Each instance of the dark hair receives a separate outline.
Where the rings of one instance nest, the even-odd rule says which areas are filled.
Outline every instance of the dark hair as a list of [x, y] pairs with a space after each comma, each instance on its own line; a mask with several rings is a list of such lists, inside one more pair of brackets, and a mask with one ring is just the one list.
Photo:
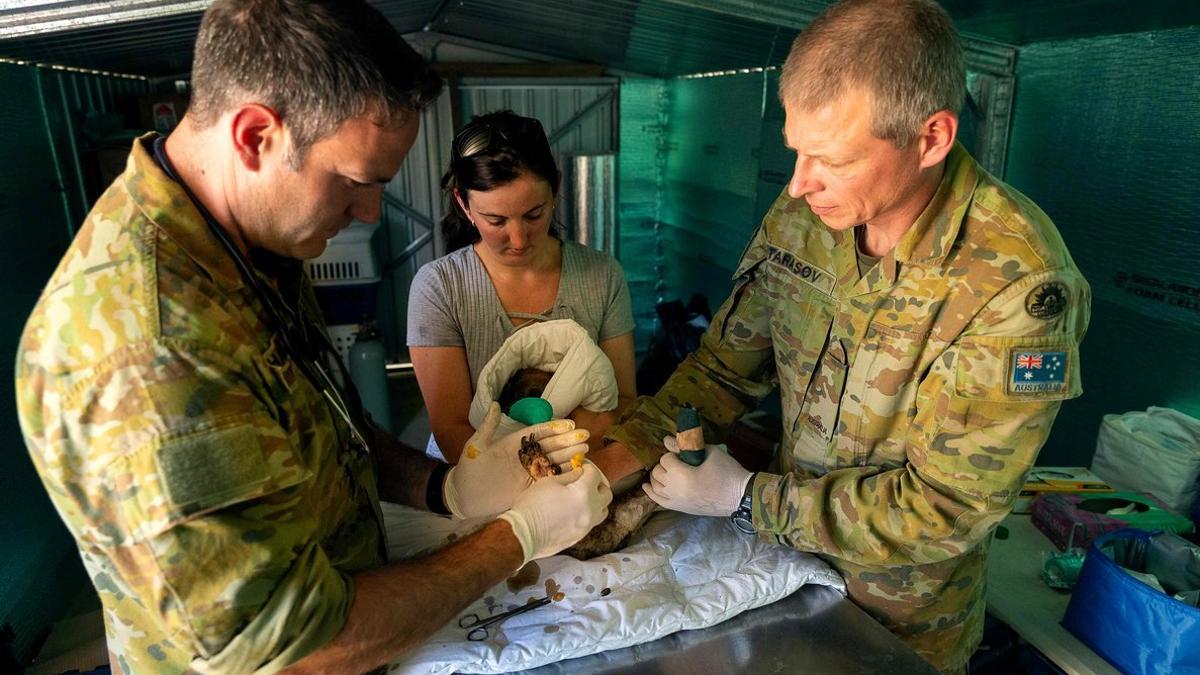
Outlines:
[[904, 147], [915, 137], [923, 122], [934, 113], [945, 109], [957, 114], [964, 104], [966, 74], [964, 53], [953, 23], [946, 10], [932, 0], [842, 0], [823, 11], [796, 38], [780, 74], [780, 101], [811, 111], [832, 101], [850, 87], [863, 86], [873, 96], [872, 132], [877, 138], [893, 141], [897, 147]]
[[517, 115], [511, 111], [499, 111], [476, 117], [459, 131], [452, 144], [450, 166], [442, 178], [441, 185], [448, 199], [446, 215], [442, 218], [442, 228], [448, 253], [481, 240], [478, 232], [456, 203], [454, 193], [456, 189], [467, 204], [467, 191], [488, 191], [506, 185], [523, 173], [528, 172], [548, 182], [553, 195], [558, 196], [560, 173], [546, 136], [538, 120]]
[[192, 99], [189, 111], [200, 127], [210, 126], [222, 113], [243, 102], [256, 102], [274, 109], [286, 123], [295, 148], [289, 162], [297, 168], [310, 145], [334, 132], [345, 120], [367, 114], [378, 116], [380, 122], [398, 122], [436, 100], [443, 82], [379, 12], [362, 0], [216, 0], [204, 14], [196, 41], [192, 77]]

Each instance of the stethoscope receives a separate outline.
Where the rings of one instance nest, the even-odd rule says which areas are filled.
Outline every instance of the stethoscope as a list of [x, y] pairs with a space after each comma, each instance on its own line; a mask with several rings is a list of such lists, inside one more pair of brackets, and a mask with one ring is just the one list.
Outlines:
[[[341, 389], [318, 359], [309, 356], [295, 345], [289, 327], [302, 325], [295, 312], [265, 287], [222, 227], [178, 175], [165, 152], [165, 137], [159, 136], [153, 142], [153, 156], [164, 172], [182, 188], [210, 229], [234, 262], [241, 275], [268, 314], [268, 325], [280, 339], [286, 352], [290, 355], [312, 385], [320, 391], [332, 412], [345, 422], [353, 439], [364, 452], [370, 452], [370, 444], [354, 419], [352, 409], [342, 397]], [[329, 360], [334, 363], [352, 395], [356, 394], [336, 352], [325, 336], [321, 333], [317, 347], [325, 356], [334, 355]], [[312, 341], [306, 338], [305, 342], [311, 345]], [[364, 420], [361, 428], [367, 428]]]

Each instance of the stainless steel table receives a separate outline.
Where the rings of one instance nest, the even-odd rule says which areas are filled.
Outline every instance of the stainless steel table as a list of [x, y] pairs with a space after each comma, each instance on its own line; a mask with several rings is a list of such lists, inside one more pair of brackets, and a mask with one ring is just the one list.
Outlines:
[[936, 673], [931, 667], [906, 645], [839, 593], [826, 587], [813, 585], [804, 587], [779, 602], [747, 612], [728, 621], [706, 629], [680, 632], [645, 644], [568, 660], [523, 672], [527, 675], [595, 673], [707, 675], [711, 673], [910, 673]]

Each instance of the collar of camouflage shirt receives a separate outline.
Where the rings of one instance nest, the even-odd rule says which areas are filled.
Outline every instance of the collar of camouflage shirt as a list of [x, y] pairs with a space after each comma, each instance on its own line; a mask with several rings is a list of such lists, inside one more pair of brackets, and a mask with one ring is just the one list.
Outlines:
[[240, 289], [245, 283], [234, 262], [217, 239], [183, 187], [169, 177], [155, 159], [150, 148], [158, 133], [149, 133], [134, 141], [129, 163], [120, 180], [139, 209], [159, 229], [174, 241], [219, 284], [231, 290]]

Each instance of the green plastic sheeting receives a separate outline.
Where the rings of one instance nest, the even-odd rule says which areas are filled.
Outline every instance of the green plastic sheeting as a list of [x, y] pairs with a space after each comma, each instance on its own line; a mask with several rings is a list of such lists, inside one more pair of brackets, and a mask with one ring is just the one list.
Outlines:
[[1094, 290], [1093, 321], [1081, 351], [1084, 396], [1065, 405], [1040, 461], [1044, 464], [1088, 464], [1093, 453], [1101, 416], [1160, 405], [1200, 417], [1200, 353], [1195, 349], [1200, 333], [1200, 181], [1195, 174], [1200, 151], [1200, 27], [1031, 45], [1019, 51], [1015, 106], [1006, 179], [1037, 202], [1056, 222], [1076, 261]]
[[46, 116], [42, 102], [42, 73], [34, 67], [0, 63], [0, 90], [13, 105], [0, 106], [0, 156], [7, 160], [0, 164], [0, 226], [8, 251], [0, 271], [0, 390], [0, 432], [4, 441], [0, 455], [0, 491], [6, 502], [5, 516], [0, 522], [0, 538], [5, 548], [0, 560], [0, 625], [10, 625], [14, 632], [13, 652], [18, 660], [32, 656], [32, 650], [49, 625], [60, 618], [64, 607], [82, 588], [86, 578], [74, 544], [47, 497], [26, 450], [18, 424], [14, 394], [14, 357], [25, 321], [70, 239], [61, 189], [62, 173], [56, 167], [50, 136], [51, 122], [65, 113], [51, 108]]

